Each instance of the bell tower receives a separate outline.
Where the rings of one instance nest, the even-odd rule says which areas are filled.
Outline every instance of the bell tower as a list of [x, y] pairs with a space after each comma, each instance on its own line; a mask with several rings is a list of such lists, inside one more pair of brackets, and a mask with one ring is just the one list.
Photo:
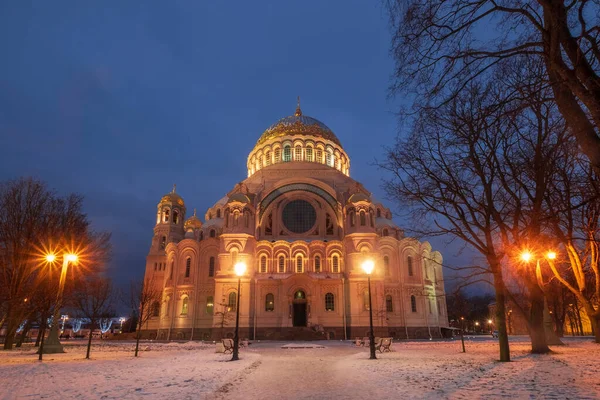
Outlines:
[[176, 184], [171, 192], [163, 196], [157, 206], [156, 222], [152, 244], [151, 252], [156, 252], [160, 254], [164, 254], [165, 249], [168, 243], [174, 242], [178, 242], [183, 239], [185, 233], [184, 228], [185, 212], [186, 210], [184, 201], [176, 192]]

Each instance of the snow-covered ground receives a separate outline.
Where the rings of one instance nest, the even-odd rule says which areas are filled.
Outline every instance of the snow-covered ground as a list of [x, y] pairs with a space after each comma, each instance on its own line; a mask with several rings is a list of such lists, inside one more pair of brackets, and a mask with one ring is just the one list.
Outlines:
[[547, 355], [530, 355], [527, 341], [513, 339], [511, 350], [513, 363], [498, 363], [497, 343], [490, 340], [468, 340], [466, 353], [462, 354], [459, 341], [394, 343], [392, 353], [378, 354], [378, 360], [369, 360], [368, 348], [357, 348], [348, 342], [309, 342], [323, 347], [303, 347], [297, 342], [269, 342], [253, 343], [250, 348], [241, 350], [239, 362], [227, 362], [231, 356], [214, 353], [214, 346], [197, 343], [143, 343], [141, 356], [135, 360], [132, 353], [133, 344], [108, 342], [93, 344], [92, 360], [84, 360], [85, 345], [68, 343], [66, 354], [47, 355], [41, 364], [31, 347], [10, 352], [0, 351], [0, 399], [42, 398], [85, 399], [141, 398], [200, 399], [337, 399], [354, 398], [365, 399], [436, 398], [467, 399], [508, 397], [518, 399], [548, 398], [567, 399], [600, 399], [600, 346], [588, 340], [566, 339], [567, 346], [553, 347], [554, 353]]

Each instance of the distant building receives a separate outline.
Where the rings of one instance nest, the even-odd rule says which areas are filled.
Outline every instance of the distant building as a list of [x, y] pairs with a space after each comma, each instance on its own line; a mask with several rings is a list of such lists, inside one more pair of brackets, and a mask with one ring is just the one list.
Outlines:
[[[145, 335], [165, 339], [205, 339], [232, 336], [235, 323], [232, 317], [237, 306], [237, 280], [233, 268], [237, 262], [244, 262], [248, 268], [241, 285], [240, 322], [242, 337], [278, 339], [347, 338], [366, 335], [369, 329], [367, 278], [360, 265], [367, 259], [372, 259], [376, 266], [372, 278], [372, 297], [376, 335], [390, 335], [401, 338], [439, 337], [441, 328], [448, 326], [440, 253], [432, 250], [429, 243], [404, 236], [403, 232], [392, 220], [391, 212], [358, 182], [350, 178], [350, 160], [337, 137], [326, 125], [316, 119], [303, 115], [299, 105], [295, 114], [277, 121], [262, 134], [248, 157], [247, 166], [248, 177], [207, 210], [202, 221], [195, 212], [186, 220], [186, 204], [175, 190], [163, 196], [158, 204], [153, 238], [146, 264], [145, 278], [154, 282], [162, 291], [162, 301], [154, 305], [154, 316], [144, 327]], [[235, 154], [225, 153], [224, 163]]]

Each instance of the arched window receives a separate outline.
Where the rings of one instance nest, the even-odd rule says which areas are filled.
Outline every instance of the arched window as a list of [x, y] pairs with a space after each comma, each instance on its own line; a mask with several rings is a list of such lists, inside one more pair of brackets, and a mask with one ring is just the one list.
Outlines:
[[215, 257], [210, 257], [209, 261], [209, 265], [208, 276], [210, 277], [214, 277], [215, 269]]
[[353, 209], [350, 213], [350, 226], [353, 227], [355, 226], [355, 221], [356, 217], [355, 212]]
[[188, 297], [184, 297], [182, 301], [182, 304], [181, 315], [187, 315], [188, 313]]
[[321, 260], [319, 256], [316, 256], [315, 259], [315, 264], [314, 266], [315, 272], [321, 272]]
[[311, 147], [307, 147], [306, 150], [306, 161], [309, 162], [313, 162], [313, 148]]
[[381, 210], [379, 209], [377, 209], [377, 215], [376, 213], [378, 219], [379, 218], [381, 217]]
[[160, 249], [165, 249], [166, 247], [166, 236], [162, 236], [161, 238], [160, 245]]
[[279, 266], [278, 264], [279, 269], [278, 272], [280, 273], [284, 273], [285, 271], [285, 260], [284, 256], [280, 256], [279, 259]]
[[302, 148], [300, 146], [296, 146], [295, 149], [295, 161], [301, 161], [302, 157]]
[[219, 209], [217, 209], [216, 217], [219, 218], [221, 218], [221, 210]]
[[389, 234], [389, 232], [387, 228], [384, 228], [382, 232], [382, 236], [387, 237]]
[[168, 222], [169, 221], [170, 211], [169, 209], [165, 209], [164, 212], [164, 222]]
[[413, 276], [413, 261], [412, 256], [408, 256], [407, 259], [408, 272], [408, 276]]
[[236, 309], [237, 298], [237, 294], [236, 292], [232, 292], [229, 294], [228, 301], [228, 307], [230, 311], [235, 311]]
[[169, 279], [172, 279], [173, 278], [173, 274], [175, 262], [173, 260], [171, 263], [170, 274]]
[[322, 151], [321, 149], [317, 149], [316, 152], [316, 162], [321, 163], [323, 163], [322, 156]]
[[334, 255], [332, 258], [332, 272], [335, 273], [339, 273], [339, 260], [337, 255]]
[[364, 290], [363, 295], [363, 306], [364, 310], [368, 311], [370, 309], [369, 302], [369, 294], [368, 290]]
[[263, 165], [263, 160], [262, 156], [260, 156], [258, 157], [258, 161], [257, 170], [258, 170], [262, 169]]
[[214, 301], [212, 296], [208, 296], [207, 298], [206, 309], [206, 313], [210, 315], [212, 315], [214, 310]]
[[153, 304], [152, 312], [152, 316], [154, 317], [158, 317], [160, 314], [160, 303], [157, 301], [156, 300]]
[[270, 166], [271, 164], [271, 155], [270, 151], [267, 151], [265, 154], [265, 161], [266, 166]]
[[267, 260], [266, 256], [263, 255], [260, 260], [260, 272], [262, 273], [266, 273], [267, 271]]
[[334, 311], [335, 304], [334, 303], [334, 295], [331, 293], [327, 293], [325, 296], [325, 310], [328, 311]]
[[389, 312], [393, 312], [393, 302], [392, 297], [391, 295], [387, 295], [385, 300], [386, 302], [386, 311]]
[[332, 154], [328, 151], [327, 150], [325, 154], [326, 158], [326, 165], [331, 167], [332, 165], [333, 167], [333, 158]]
[[283, 161], [286, 162], [290, 162], [291, 160], [291, 148], [289, 145], [284, 147]]
[[275, 163], [279, 163], [281, 160], [281, 151], [278, 147], [274, 152], [274, 161]]
[[189, 278], [190, 274], [191, 266], [191, 259], [189, 256], [186, 260], [185, 278]]
[[154, 271], [157, 271], [158, 265], [159, 264], [155, 262], [154, 265]]
[[390, 270], [390, 265], [389, 258], [386, 254], [383, 259], [384, 263], [384, 269], [386, 277], [391, 275]]
[[173, 213], [173, 223], [176, 224], [179, 222], [179, 212], [176, 210], [174, 210]]
[[216, 231], [213, 229], [211, 229], [209, 235], [211, 238], [215, 238], [216, 236]]
[[361, 226], [365, 226], [366, 224], [366, 216], [364, 211], [360, 211], [360, 224]]
[[266, 295], [265, 302], [265, 311], [270, 312], [274, 311], [274, 295], [271, 293], [270, 293]]
[[411, 303], [411, 312], [416, 313], [417, 311], [417, 307], [416, 298], [413, 294], [410, 299]]
[[296, 261], [296, 273], [302, 273], [303, 271], [303, 260], [301, 256], [297, 256]]

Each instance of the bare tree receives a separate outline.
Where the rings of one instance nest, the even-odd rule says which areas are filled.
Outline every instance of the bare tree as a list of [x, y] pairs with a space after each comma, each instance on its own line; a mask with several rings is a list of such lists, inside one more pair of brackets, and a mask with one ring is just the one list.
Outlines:
[[218, 326], [220, 327], [221, 337], [224, 337], [224, 328], [228, 325], [235, 320], [235, 313], [232, 311], [230, 306], [224, 300], [219, 304], [222, 310], [214, 312], [214, 314], [216, 317]]
[[72, 195], [65, 198], [58, 197], [46, 188], [44, 183], [31, 179], [21, 179], [0, 184], [0, 207], [3, 211], [0, 215], [0, 288], [7, 327], [7, 332], [4, 348], [11, 350], [16, 330], [27, 315], [28, 309], [25, 299], [30, 298], [41, 284], [40, 273], [44, 267], [52, 268], [43, 262], [43, 248], [54, 248], [58, 243], [85, 236], [88, 228], [88, 222], [81, 210], [82, 200], [80, 196]]
[[461, 240], [484, 256], [489, 266], [470, 267], [470, 277], [477, 281], [486, 281], [492, 276], [496, 294], [496, 317], [501, 347], [500, 360], [509, 361], [509, 353], [505, 319], [506, 274], [516, 274], [524, 284], [529, 308], [520, 310], [528, 320], [533, 352], [542, 353], [549, 351], [543, 326], [544, 293], [536, 278], [535, 266], [521, 265], [517, 261], [521, 250], [541, 241], [545, 213], [543, 201], [555, 172], [555, 166], [566, 131], [562, 119], [553, 117], [553, 101], [540, 86], [539, 73], [534, 62], [520, 66], [507, 62], [498, 70], [499, 76], [484, 84], [472, 80], [466, 88], [444, 104], [434, 107], [423, 107], [416, 116], [411, 134], [405, 138], [400, 137], [395, 147], [387, 152], [387, 161], [381, 165], [393, 173], [393, 178], [386, 183], [388, 194], [400, 202], [409, 202], [418, 221], [429, 220], [433, 222], [433, 228], [416, 229], [417, 233], [428, 235], [450, 235]]
[[596, 169], [600, 169], [600, 77], [598, 73], [600, 58], [598, 43], [600, 14], [598, 2], [585, 0], [568, 2], [548, 0], [532, 1], [510, 0], [499, 1], [495, 0], [387, 0], [394, 35], [392, 44], [396, 65], [393, 93], [416, 93], [415, 105], [418, 111], [424, 104], [442, 104], [464, 90], [472, 80], [484, 77], [489, 78], [498, 64], [510, 59], [535, 59], [544, 65], [544, 71], [560, 111], [569, 126], [581, 149]]
[[141, 332], [145, 323], [154, 316], [158, 316], [160, 309], [160, 302], [162, 295], [162, 290], [157, 286], [152, 278], [144, 281], [134, 282], [131, 283], [130, 288], [131, 301], [130, 302], [133, 312], [137, 315], [138, 321], [137, 320], [136, 338], [135, 357], [138, 357], [139, 342], [141, 338]]
[[560, 245], [562, 257], [547, 260], [553, 276], [567, 288], [576, 298], [575, 304], [580, 304], [585, 310], [594, 326], [595, 341], [600, 344], [600, 181], [597, 176], [580, 158], [572, 157], [567, 153], [564, 158], [564, 167], [561, 174], [554, 182], [554, 191], [546, 200], [549, 212], [553, 217], [550, 221], [551, 233], [557, 238]]
[[93, 333], [94, 329], [98, 326], [100, 319], [109, 317], [113, 315], [114, 297], [110, 280], [106, 278], [97, 276], [79, 280], [73, 294], [73, 306], [77, 314], [78, 318], [85, 318], [89, 320], [90, 328], [87, 347], [86, 359], [90, 359], [90, 353]]

